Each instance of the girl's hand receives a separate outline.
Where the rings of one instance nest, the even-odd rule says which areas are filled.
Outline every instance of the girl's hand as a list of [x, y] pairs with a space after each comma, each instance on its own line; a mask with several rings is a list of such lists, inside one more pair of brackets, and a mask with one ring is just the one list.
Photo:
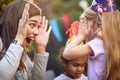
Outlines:
[[86, 18], [85, 17], [81, 17], [80, 20], [80, 25], [78, 29], [78, 35], [84, 38], [84, 40], [85, 40], [87, 36], [88, 36], [90, 31], [89, 30], [88, 24]]
[[[51, 31], [51, 27], [50, 26], [48, 30], [47, 31], [48, 25], [48, 20], [44, 17], [46, 16], [43, 16], [42, 21], [38, 30], [38, 33], [35, 37], [35, 38], [36, 52], [39, 53], [44, 53], [45, 51], [45, 49], [47, 45], [49, 37]], [[35, 32], [35, 34], [36, 34], [36, 33]]]
[[19, 19], [18, 30], [16, 36], [15, 40], [16, 39], [20, 41], [18, 42], [21, 44], [23, 44], [24, 39], [25, 41], [26, 35], [26, 27], [25, 27], [27, 22], [29, 18], [29, 13], [28, 12], [30, 5], [28, 2], [26, 5], [25, 3], [25, 8], [24, 8], [22, 16], [20, 20]]

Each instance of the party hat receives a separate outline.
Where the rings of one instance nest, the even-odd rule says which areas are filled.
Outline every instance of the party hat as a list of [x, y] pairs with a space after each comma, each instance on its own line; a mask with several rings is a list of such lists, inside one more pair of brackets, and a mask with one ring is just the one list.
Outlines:
[[115, 0], [93, 0], [91, 7], [92, 10], [98, 12], [111, 12], [116, 10], [116, 7]]

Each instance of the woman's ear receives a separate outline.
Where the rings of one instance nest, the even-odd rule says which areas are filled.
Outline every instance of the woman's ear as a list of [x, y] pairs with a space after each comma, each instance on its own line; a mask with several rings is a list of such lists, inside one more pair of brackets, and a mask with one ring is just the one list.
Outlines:
[[3, 22], [0, 20], [0, 26], [1, 26]]
[[[0, 30], [3, 30], [2, 29], [2, 23], [4, 22], [0, 21]], [[0, 31], [0, 32], [1, 32], [2, 31]]]

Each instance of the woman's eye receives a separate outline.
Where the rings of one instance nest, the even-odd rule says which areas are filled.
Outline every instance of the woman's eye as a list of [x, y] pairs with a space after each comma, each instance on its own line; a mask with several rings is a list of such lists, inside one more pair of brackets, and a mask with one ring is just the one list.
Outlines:
[[36, 25], [37, 24], [31, 23], [29, 24], [31, 28], [34, 28]]

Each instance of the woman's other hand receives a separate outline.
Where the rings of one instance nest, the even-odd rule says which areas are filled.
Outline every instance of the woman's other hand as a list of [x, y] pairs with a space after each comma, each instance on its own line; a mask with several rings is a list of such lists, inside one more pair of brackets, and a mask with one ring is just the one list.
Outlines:
[[47, 45], [49, 38], [50, 33], [51, 31], [51, 27], [48, 28], [48, 20], [44, 17], [46, 16], [43, 16], [42, 21], [39, 28], [38, 27], [38, 32], [35, 32], [36, 35], [35, 38], [36, 52], [39, 53], [44, 53], [45, 51], [45, 49]]

